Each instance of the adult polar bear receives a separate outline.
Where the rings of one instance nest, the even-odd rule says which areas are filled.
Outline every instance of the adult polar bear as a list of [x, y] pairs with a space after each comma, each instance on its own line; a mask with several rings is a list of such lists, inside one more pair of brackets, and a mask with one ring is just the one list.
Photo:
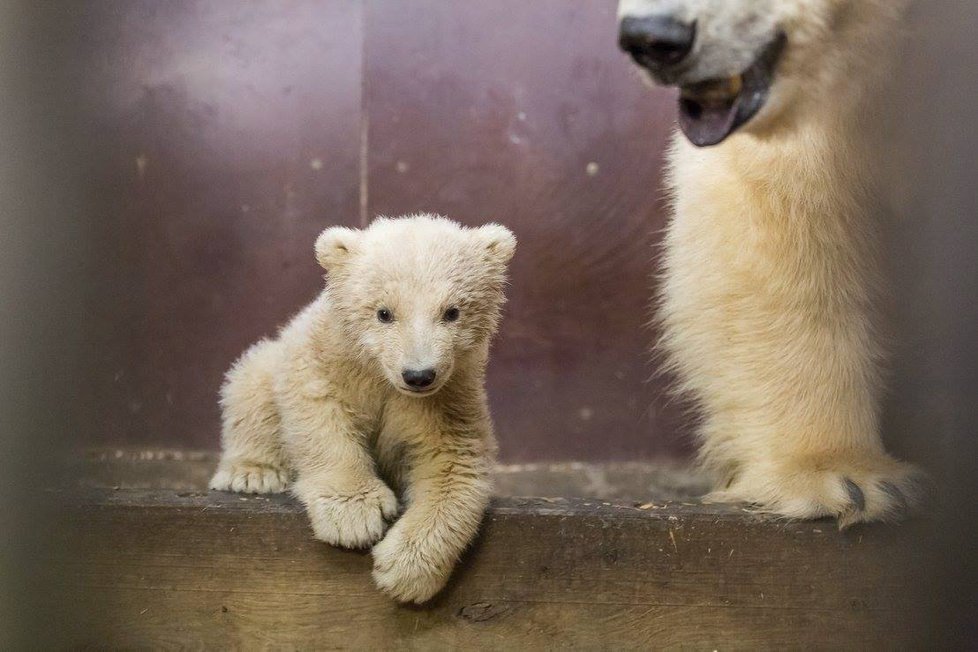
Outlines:
[[886, 68], [904, 8], [903, 0], [620, 0], [620, 44], [655, 82], [680, 87], [679, 122], [681, 132], [671, 148], [668, 178], [675, 212], [666, 236], [660, 315], [663, 331], [661, 346], [681, 385], [701, 408], [702, 460], [719, 478], [712, 499], [753, 503], [761, 509], [792, 518], [838, 517], [840, 525], [895, 518], [916, 500], [914, 469], [886, 455], [880, 437], [881, 352], [875, 307], [880, 274], [875, 238], [879, 225], [874, 189], [873, 140]]

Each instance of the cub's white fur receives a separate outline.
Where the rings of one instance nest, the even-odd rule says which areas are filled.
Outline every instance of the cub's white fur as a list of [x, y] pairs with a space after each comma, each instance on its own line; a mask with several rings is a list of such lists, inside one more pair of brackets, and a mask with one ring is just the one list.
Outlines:
[[[224, 453], [211, 488], [256, 493], [283, 491], [294, 473], [293, 491], [306, 507], [315, 536], [330, 544], [352, 548], [373, 546], [374, 577], [379, 587], [398, 601], [425, 602], [443, 587], [459, 555], [474, 537], [491, 493], [490, 473], [496, 448], [483, 385], [490, 341], [500, 318], [507, 265], [516, 243], [508, 229], [494, 224], [472, 229], [432, 215], [377, 220], [363, 231], [334, 227], [323, 232], [316, 244], [316, 256], [328, 274], [324, 292], [281, 331], [276, 339], [257, 342], [231, 367], [222, 390]], [[411, 391], [401, 372], [417, 368], [435, 369], [435, 381], [423, 396]], [[398, 494], [405, 506], [399, 518]]]
[[[702, 459], [720, 478], [713, 500], [750, 502], [767, 511], [798, 519], [834, 515], [843, 524], [896, 517], [916, 497], [913, 469], [887, 455], [880, 440], [881, 348], [876, 307], [879, 287], [878, 232], [883, 228], [874, 194], [876, 159], [881, 151], [873, 140], [882, 107], [878, 105], [905, 2], [898, 0], [622, 0], [621, 15], [676, 11], [683, 20], [695, 20], [699, 36], [694, 56], [704, 53], [702, 78], [736, 74], [750, 61], [750, 53], [779, 29], [788, 39], [766, 105], [741, 129], [717, 147], [696, 148], [678, 134], [671, 149], [668, 179], [675, 211], [666, 236], [660, 316], [664, 332], [661, 345], [682, 386], [701, 408]], [[721, 69], [728, 53], [733, 67]]]

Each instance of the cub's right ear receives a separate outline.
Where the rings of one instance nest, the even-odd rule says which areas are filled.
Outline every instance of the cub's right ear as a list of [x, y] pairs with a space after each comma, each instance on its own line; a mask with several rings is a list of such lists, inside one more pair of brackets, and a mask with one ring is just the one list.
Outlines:
[[344, 227], [331, 227], [323, 231], [317, 239], [315, 246], [316, 257], [319, 264], [329, 272], [339, 266], [354, 252], [360, 236], [360, 231]]

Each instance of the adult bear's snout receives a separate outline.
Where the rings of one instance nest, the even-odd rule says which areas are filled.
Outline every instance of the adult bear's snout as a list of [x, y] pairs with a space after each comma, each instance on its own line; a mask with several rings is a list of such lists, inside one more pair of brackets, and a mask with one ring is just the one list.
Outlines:
[[643, 17], [626, 16], [622, 19], [619, 28], [619, 47], [631, 56], [638, 65], [656, 71], [681, 63], [691, 52], [695, 40], [696, 30], [695, 22], [688, 24], [667, 15], [652, 15]]

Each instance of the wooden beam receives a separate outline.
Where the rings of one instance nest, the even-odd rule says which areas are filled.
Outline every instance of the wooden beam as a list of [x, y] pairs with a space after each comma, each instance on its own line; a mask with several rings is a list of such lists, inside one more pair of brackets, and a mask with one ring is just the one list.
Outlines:
[[922, 524], [863, 527], [840, 533], [832, 522], [785, 523], [762, 520], [739, 509], [666, 501], [641, 504], [579, 499], [497, 499], [490, 508], [480, 539], [462, 562], [447, 589], [426, 607], [399, 607], [372, 586], [370, 554], [337, 550], [314, 540], [301, 508], [288, 496], [254, 497], [203, 491], [89, 489], [73, 497], [69, 529], [73, 554], [60, 562], [68, 593], [77, 605], [80, 619], [68, 642], [75, 647], [285, 648], [316, 649], [531, 649], [564, 647], [588, 649], [676, 648], [712, 649], [803, 648], [902, 649], [921, 641], [912, 613], [918, 570], [914, 567], [916, 531]]

